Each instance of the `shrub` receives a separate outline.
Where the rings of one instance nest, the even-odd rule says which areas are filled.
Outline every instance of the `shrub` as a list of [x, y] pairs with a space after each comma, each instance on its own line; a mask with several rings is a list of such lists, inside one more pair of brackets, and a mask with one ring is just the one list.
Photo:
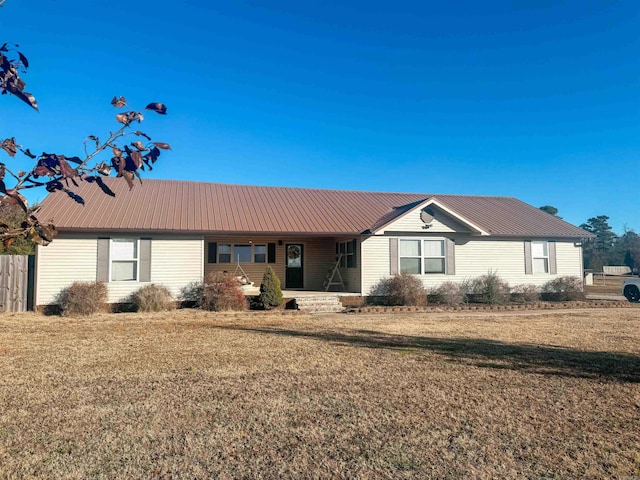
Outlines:
[[191, 307], [200, 307], [202, 303], [204, 288], [203, 281], [192, 281], [180, 290], [180, 301], [187, 305]]
[[204, 280], [201, 304], [202, 308], [212, 311], [243, 310], [248, 308], [246, 299], [235, 278], [231, 275], [220, 272], [216, 272], [207, 275]]
[[537, 302], [540, 298], [540, 290], [537, 286], [530, 284], [520, 284], [513, 287], [511, 291], [512, 297], [516, 300], [521, 301], [526, 303]]
[[486, 274], [472, 280], [470, 284], [471, 293], [477, 301], [492, 305], [502, 305], [508, 303], [510, 296], [510, 289], [508, 283], [504, 281], [494, 272], [491, 271]]
[[584, 300], [583, 284], [580, 278], [573, 276], [563, 276], [549, 281], [542, 286], [543, 298], [554, 301], [569, 301]]
[[447, 281], [432, 290], [431, 293], [433, 299], [435, 303], [452, 306], [455, 305], [459, 305], [466, 302], [466, 293], [462, 285], [458, 283]]
[[366, 299], [366, 303], [372, 305], [386, 305], [386, 297], [388, 290], [390, 278], [383, 278], [372, 286], [370, 293]]
[[283, 299], [280, 280], [270, 266], [267, 266], [260, 287], [260, 294], [257, 301], [258, 307], [267, 310], [282, 305]]
[[176, 309], [175, 308], [175, 303], [168, 288], [162, 285], [151, 284], [142, 287], [132, 294], [130, 299], [135, 310], [141, 312], [156, 312]]
[[427, 304], [427, 292], [419, 278], [410, 274], [403, 273], [382, 280], [372, 288], [371, 295], [374, 301], [378, 301], [385, 305], [394, 306], [392, 305], [407, 306], [422, 306]]
[[106, 284], [102, 282], [75, 282], [58, 293], [57, 302], [59, 304], [62, 316], [84, 316], [106, 311], [108, 309], [107, 300], [108, 293]]

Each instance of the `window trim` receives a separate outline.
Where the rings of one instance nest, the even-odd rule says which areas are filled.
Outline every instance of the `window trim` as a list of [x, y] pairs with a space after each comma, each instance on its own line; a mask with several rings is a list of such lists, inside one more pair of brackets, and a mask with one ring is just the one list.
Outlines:
[[[546, 275], [550, 274], [551, 268], [550, 261], [551, 263], [550, 252], [549, 241], [543, 240], [531, 240], [531, 252], [532, 272], [534, 275], [538, 274], [542, 275]], [[545, 263], [546, 267], [546, 271], [538, 271], [536, 268], [536, 259], [543, 259], [547, 261]], [[545, 249], [547, 254], [542, 256], [534, 254], [534, 246], [537, 244], [543, 245], [543, 253]]]
[[[447, 245], [447, 239], [443, 237], [415, 238], [417, 237], [399, 237], [398, 240], [397, 267], [397, 272], [402, 274], [402, 267], [401, 262], [403, 258], [420, 258], [420, 273], [411, 275], [433, 276], [434, 275], [447, 275], [449, 267]], [[419, 241], [420, 251], [418, 256], [405, 256], [401, 255], [401, 241]], [[441, 243], [443, 255], [438, 256], [426, 255], [425, 242], [429, 241], [438, 241]], [[425, 265], [425, 259], [442, 259], [443, 266], [443, 270], [439, 272], [426, 272]]]
[[[118, 283], [126, 283], [139, 282], [140, 276], [140, 238], [128, 237], [113, 237], [109, 239], [109, 282]], [[123, 263], [135, 262], [135, 279], [119, 280], [115, 280], [113, 277], [113, 264], [118, 262]], [[113, 245], [115, 241], [124, 241], [122, 240], [135, 242], [135, 254], [134, 258], [127, 259], [123, 258], [114, 258]]]

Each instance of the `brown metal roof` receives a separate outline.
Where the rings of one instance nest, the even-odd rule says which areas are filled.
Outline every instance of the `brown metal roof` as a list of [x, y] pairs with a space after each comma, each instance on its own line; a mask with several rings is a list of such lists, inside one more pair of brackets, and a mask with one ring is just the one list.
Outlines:
[[511, 197], [502, 197], [349, 191], [238, 185], [183, 181], [146, 180], [129, 191], [127, 184], [121, 179], [104, 177], [104, 182], [117, 196], [112, 197], [105, 194], [96, 183], [83, 182], [73, 191], [84, 199], [84, 206], [75, 202], [64, 192], [58, 191], [47, 196], [38, 215], [40, 221], [52, 221], [60, 231], [112, 231], [208, 233], [234, 232], [242, 233], [356, 234], [365, 233], [392, 221], [431, 197], [461, 217], [479, 226], [491, 235], [537, 237], [580, 238], [590, 236], [587, 232]]

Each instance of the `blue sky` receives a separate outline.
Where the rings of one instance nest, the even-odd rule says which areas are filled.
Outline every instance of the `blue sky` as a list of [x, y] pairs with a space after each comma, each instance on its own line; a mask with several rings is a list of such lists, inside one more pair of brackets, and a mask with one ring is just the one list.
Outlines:
[[[141, 127], [156, 140], [170, 143], [174, 150], [164, 155], [148, 178], [203, 180], [214, 182], [362, 190], [515, 196], [533, 205], [555, 205], [564, 219], [578, 225], [593, 216], [605, 214], [619, 235], [625, 226], [640, 231], [640, 2], [517, 0], [488, 2], [266, 1], [210, 2], [8, 0], [0, 10], [3, 39], [17, 43], [31, 62], [26, 89], [37, 96], [40, 114], [9, 97], [2, 97], [1, 138], [12, 137], [35, 153], [44, 151], [81, 156], [87, 135], [104, 137], [117, 128], [110, 100], [114, 95], [125, 95], [131, 107], [142, 107], [153, 100], [167, 103], [169, 114], [165, 117], [149, 114]], [[17, 161], [29, 168], [26, 156]]]

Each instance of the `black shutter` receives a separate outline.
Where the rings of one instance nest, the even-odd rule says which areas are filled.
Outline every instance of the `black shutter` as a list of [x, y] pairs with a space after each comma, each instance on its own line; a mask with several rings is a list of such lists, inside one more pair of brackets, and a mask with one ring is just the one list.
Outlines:
[[348, 265], [348, 267], [355, 268], [357, 267], [357, 241], [358, 240], [354, 239], [352, 241], [351, 239], [353, 255], [351, 257], [351, 265]]
[[215, 242], [209, 242], [208, 245], [208, 255], [207, 262], [210, 263], [217, 263], [217, 243]]
[[267, 263], [271, 264], [276, 263], [276, 244], [274, 243], [268, 243], [267, 254]]

